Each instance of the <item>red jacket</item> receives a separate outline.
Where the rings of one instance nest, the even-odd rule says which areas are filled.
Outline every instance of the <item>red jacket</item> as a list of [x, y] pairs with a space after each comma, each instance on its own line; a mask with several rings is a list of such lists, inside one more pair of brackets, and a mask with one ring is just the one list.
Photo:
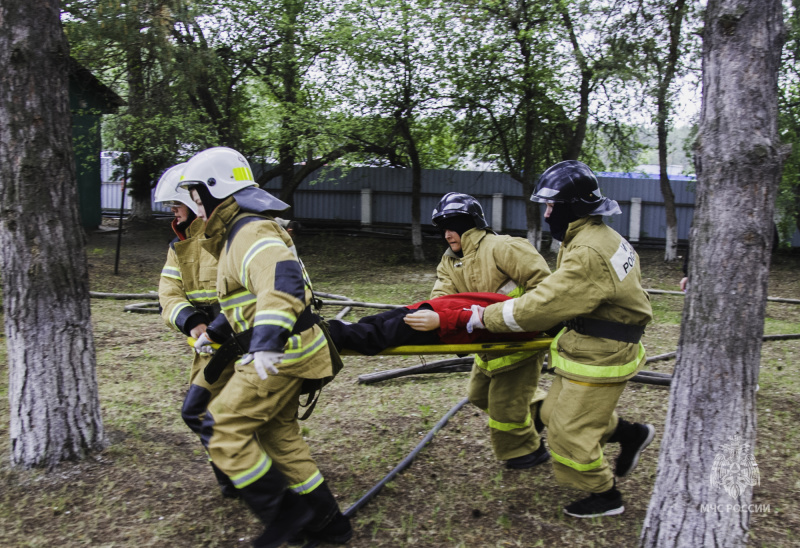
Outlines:
[[485, 307], [491, 304], [508, 300], [510, 297], [499, 293], [481, 292], [467, 292], [439, 296], [432, 299], [408, 305], [407, 308], [414, 310], [426, 305], [439, 314], [440, 326], [437, 330], [441, 344], [464, 344], [484, 342], [496, 342], [530, 340], [538, 336], [540, 332], [510, 333], [492, 333], [484, 329], [476, 330], [472, 333], [467, 333], [466, 326], [472, 314], [470, 306], [477, 305]]

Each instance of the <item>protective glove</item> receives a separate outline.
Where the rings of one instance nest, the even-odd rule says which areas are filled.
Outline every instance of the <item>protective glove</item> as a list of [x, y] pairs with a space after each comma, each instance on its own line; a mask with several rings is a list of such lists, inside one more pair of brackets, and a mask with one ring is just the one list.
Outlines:
[[199, 354], [215, 354], [215, 349], [211, 345], [215, 343], [210, 339], [204, 331], [195, 341], [194, 346], [195, 351]]
[[472, 333], [476, 329], [486, 329], [486, 328], [483, 322], [483, 318], [485, 307], [477, 305], [473, 305], [470, 307], [472, 314], [467, 324], [466, 328], [468, 333]]
[[253, 353], [254, 359], [254, 367], [258, 375], [262, 380], [266, 380], [269, 374], [275, 375], [280, 374], [276, 364], [280, 363], [284, 355], [282, 352], [265, 351], [257, 351]]

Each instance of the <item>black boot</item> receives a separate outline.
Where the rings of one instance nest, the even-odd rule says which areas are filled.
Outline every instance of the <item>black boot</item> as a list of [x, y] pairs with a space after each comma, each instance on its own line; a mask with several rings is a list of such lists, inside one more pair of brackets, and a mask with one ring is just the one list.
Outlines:
[[311, 511], [294, 513], [294, 504], [290, 497], [287, 501], [287, 507], [281, 514], [280, 523], [276, 518], [282, 508], [282, 504], [286, 494], [286, 482], [282, 474], [273, 466], [266, 474], [254, 482], [239, 489], [240, 497], [267, 528], [254, 542], [253, 546], [257, 548], [277, 548], [303, 527], [311, 516]]
[[274, 548], [280, 546], [288, 541], [291, 543], [296, 540], [300, 532], [314, 517], [314, 513], [305, 498], [288, 489], [285, 493], [279, 509], [272, 522], [265, 530], [260, 537], [254, 541], [253, 548]]
[[[316, 541], [333, 544], [344, 544], [351, 539], [353, 533], [349, 518], [342, 513], [327, 483], [323, 482], [309, 494], [301, 496], [307, 500], [314, 512], [314, 516], [303, 531], [305, 537]], [[300, 539], [300, 535], [291, 540], [296, 544]]]
[[239, 491], [225, 473], [220, 470], [212, 461], [210, 464], [218, 483], [222, 495], [226, 498], [230, 498], [234, 499], [239, 498]]
[[621, 448], [615, 463], [615, 475], [618, 477], [624, 477], [631, 473], [637, 465], [642, 451], [652, 442], [655, 434], [655, 429], [651, 424], [632, 423], [628, 422], [623, 419], [619, 419], [618, 426], [608, 441], [620, 443]]

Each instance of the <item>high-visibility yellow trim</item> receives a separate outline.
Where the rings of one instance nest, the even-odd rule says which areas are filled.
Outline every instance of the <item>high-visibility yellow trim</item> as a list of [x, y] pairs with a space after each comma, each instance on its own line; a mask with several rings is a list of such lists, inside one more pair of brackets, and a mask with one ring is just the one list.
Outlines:
[[490, 427], [496, 430], [505, 431], [509, 431], [528, 427], [531, 423], [531, 416], [529, 412], [524, 423], [508, 423], [500, 422], [490, 418], [488, 422]]
[[229, 477], [236, 488], [243, 488], [253, 483], [265, 475], [270, 469], [272, 464], [272, 460], [266, 453], [262, 453], [262, 455], [258, 462], [254, 466], [238, 475]]
[[561, 336], [566, 332], [566, 327], [553, 339], [550, 346], [552, 366], [565, 372], [585, 377], [604, 378], [609, 378], [626, 377], [634, 374], [645, 356], [645, 350], [643, 345], [640, 341], [636, 358], [630, 362], [620, 365], [613, 366], [597, 365], [589, 365], [576, 362], [567, 359], [561, 356], [558, 351], [558, 342]]
[[514, 288], [511, 292], [509, 292], [507, 296], [511, 298], [516, 298], [521, 296], [525, 293], [525, 289], [524, 286], [518, 285], [518, 286]]
[[489, 371], [493, 371], [509, 365], [515, 364], [524, 359], [534, 356], [535, 352], [522, 351], [524, 352], [517, 352], [513, 354], [492, 359], [486, 361], [480, 358], [480, 356], [475, 355], [475, 361], [479, 368]]
[[250, 168], [244, 167], [234, 167], [233, 172], [234, 180], [239, 181], [254, 181], [254, 177]]
[[289, 489], [298, 494], [302, 495], [307, 494], [315, 490], [324, 480], [322, 474], [317, 470], [310, 478], [303, 482], [289, 486]]
[[601, 466], [603, 462], [603, 458], [602, 451], [599, 459], [587, 464], [582, 464], [557, 454], [550, 446], [550, 453], [553, 459], [561, 464], [581, 472], [592, 470]]

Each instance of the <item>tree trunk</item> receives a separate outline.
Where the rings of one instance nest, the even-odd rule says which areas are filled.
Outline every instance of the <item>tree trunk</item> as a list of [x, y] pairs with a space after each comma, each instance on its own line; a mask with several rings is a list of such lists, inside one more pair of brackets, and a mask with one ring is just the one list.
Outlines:
[[[777, 75], [783, 36], [782, 9], [780, 0], [710, 0], [707, 5], [703, 51], [703, 101], [699, 136], [696, 143], [697, 201], [690, 247], [689, 282], [666, 425], [661, 445], [656, 482], [641, 535], [643, 546], [672, 546], [737, 547], [745, 545], [753, 501], [753, 464], [756, 423], [755, 405], [772, 235], [772, 218], [783, 156], [777, 133]], [[719, 486], [724, 477], [736, 480], [742, 492]], [[733, 462], [730, 449], [739, 449], [744, 460]]]
[[88, 270], [78, 212], [77, 185], [71, 139], [67, 73], [69, 50], [60, 22], [60, 3], [55, 0], [36, 2], [5, 0], [0, 6], [0, 68], [4, 83], [0, 98], [0, 247], [9, 372], [11, 460], [14, 465], [52, 467], [62, 460], [80, 458], [103, 447], [104, 439], [95, 371], [95, 353], [89, 306]]
[[667, 159], [668, 121], [672, 103], [669, 99], [670, 90], [676, 71], [680, 55], [681, 29], [686, 7], [686, 0], [678, 0], [669, 6], [670, 44], [663, 76], [658, 83], [657, 98], [657, 129], [660, 182], [660, 188], [664, 200], [666, 219], [666, 236], [665, 261], [673, 261], [677, 259], [677, 220], [674, 193], [671, 188], [667, 170]]
[[542, 231], [540, 215], [541, 215], [539, 203], [534, 202], [529, 199], [534, 190], [534, 184], [528, 180], [523, 183], [523, 196], [525, 200], [526, 219], [527, 227], [526, 237], [537, 250], [541, 250], [542, 238]]

